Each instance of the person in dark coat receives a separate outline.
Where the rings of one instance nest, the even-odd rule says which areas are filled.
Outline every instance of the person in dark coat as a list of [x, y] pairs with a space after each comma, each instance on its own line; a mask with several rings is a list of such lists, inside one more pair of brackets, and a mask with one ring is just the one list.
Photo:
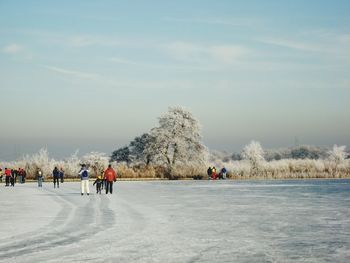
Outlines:
[[55, 167], [52, 173], [53, 175], [54, 188], [56, 188], [56, 184], [57, 184], [57, 188], [59, 188], [59, 183], [60, 173], [58, 168], [56, 167]]
[[10, 184], [12, 186], [14, 186], [15, 180], [14, 181], [15, 176], [15, 172], [14, 171], [16, 170], [12, 169], [11, 169]]
[[62, 167], [61, 166], [59, 173], [60, 177], [59, 175], [61, 183], [65, 182], [64, 181], [64, 171]]
[[103, 178], [101, 177], [103, 176], [98, 176], [94, 182], [93, 185], [97, 184], [96, 185], [96, 192], [97, 194], [101, 194], [101, 189], [104, 182]]
[[211, 179], [212, 175], [212, 169], [210, 166], [207, 171], [208, 179]]

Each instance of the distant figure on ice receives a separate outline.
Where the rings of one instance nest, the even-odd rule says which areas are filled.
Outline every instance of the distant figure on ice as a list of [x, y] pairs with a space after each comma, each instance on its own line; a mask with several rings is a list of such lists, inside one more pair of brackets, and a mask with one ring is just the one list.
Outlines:
[[22, 169], [22, 177], [23, 175], [22, 183], [25, 183], [27, 174], [25, 169]]
[[117, 181], [116, 180], [116, 173], [112, 167], [111, 168], [111, 164], [109, 164], [108, 167], [104, 173], [104, 177], [106, 181], [106, 193], [107, 195], [109, 191], [110, 193], [111, 195], [113, 191], [113, 182]]
[[15, 169], [11, 169], [11, 173], [10, 182], [12, 187], [14, 187], [15, 183], [16, 183], [17, 175], [17, 170]]
[[20, 168], [19, 168], [17, 172], [17, 173], [19, 176], [19, 183], [23, 184], [24, 182], [25, 184], [26, 175], [26, 171], [24, 169]]
[[18, 171], [18, 183], [22, 184], [23, 180], [23, 175], [21, 171], [21, 168], [19, 168]]
[[89, 171], [87, 169], [85, 164], [83, 164], [81, 169], [79, 173], [79, 174], [81, 178], [81, 195], [82, 195], [86, 192], [88, 196], [89, 194]]
[[56, 184], [57, 184], [57, 188], [59, 188], [59, 181], [60, 173], [57, 167], [55, 167], [52, 173], [53, 175], [54, 188], [56, 188]]
[[61, 166], [59, 173], [59, 175], [61, 183], [65, 182], [64, 181], [64, 171], [62, 167]]
[[4, 186], [9, 186], [10, 183], [11, 171], [9, 168], [5, 168], [5, 183], [6, 185]]
[[96, 193], [99, 194], [97, 193], [101, 194], [101, 189], [104, 182], [103, 177], [101, 175], [97, 176], [97, 177], [93, 184], [94, 186], [96, 183]]
[[43, 175], [41, 170], [39, 168], [37, 174], [38, 187], [42, 187]]
[[212, 168], [212, 179], [215, 180], [217, 179], [217, 174], [215, 166]]
[[102, 179], [101, 190], [103, 190], [106, 186], [106, 180], [104, 178], [104, 171], [103, 167], [100, 171], [100, 176]]
[[226, 179], [227, 177], [227, 171], [225, 167], [222, 168], [220, 174], [221, 172], [221, 179]]
[[211, 179], [212, 173], [212, 169], [210, 166], [207, 171], [208, 179], [209, 181]]

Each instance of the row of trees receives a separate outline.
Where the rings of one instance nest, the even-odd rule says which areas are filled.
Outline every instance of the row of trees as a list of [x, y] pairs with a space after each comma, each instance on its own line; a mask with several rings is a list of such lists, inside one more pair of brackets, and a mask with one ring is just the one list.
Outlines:
[[219, 166], [226, 166], [231, 172], [231, 177], [236, 178], [317, 178], [341, 178], [350, 177], [350, 160], [345, 146], [340, 146], [334, 145], [332, 149], [327, 151], [325, 158], [320, 159], [302, 158], [295, 159], [291, 158], [285, 159], [267, 161], [264, 157], [266, 152], [264, 151], [259, 142], [253, 141], [245, 147], [240, 154], [243, 157], [239, 160], [228, 159], [226, 155], [221, 155], [217, 152], [213, 155], [211, 155], [211, 162]]
[[159, 124], [148, 132], [137, 137], [126, 146], [114, 151], [109, 157], [106, 153], [93, 152], [78, 158], [78, 151], [68, 158], [63, 160], [57, 161], [49, 157], [48, 149], [42, 149], [32, 156], [26, 156], [20, 160], [9, 163], [4, 163], [0, 166], [25, 168], [29, 176], [34, 176], [38, 168], [42, 169], [45, 175], [50, 175], [55, 165], [64, 169], [67, 176], [76, 177], [81, 164], [88, 164], [94, 175], [100, 174], [110, 162], [121, 176], [127, 178], [166, 178], [170, 179], [183, 178], [206, 178], [206, 167], [214, 165], [218, 168], [225, 167], [229, 170], [228, 176], [232, 178], [288, 178], [343, 177], [350, 177], [350, 161], [345, 146], [335, 146], [330, 150], [326, 151], [316, 147], [304, 146], [286, 150], [270, 151], [264, 151], [259, 142], [253, 141], [243, 148], [242, 152], [236, 155], [225, 154], [218, 152], [209, 152], [202, 142], [199, 123], [188, 110], [181, 107], [170, 107], [168, 111], [159, 118]]

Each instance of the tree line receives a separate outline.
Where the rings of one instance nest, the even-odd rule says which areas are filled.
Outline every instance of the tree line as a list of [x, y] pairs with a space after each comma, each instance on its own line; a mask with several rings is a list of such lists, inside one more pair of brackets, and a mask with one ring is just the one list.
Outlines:
[[110, 156], [104, 153], [96, 152], [87, 153], [79, 159], [77, 152], [68, 158], [59, 161], [50, 158], [47, 149], [41, 149], [38, 153], [31, 156], [28, 155], [17, 161], [0, 163], [0, 167], [25, 167], [29, 178], [41, 169], [46, 176], [50, 176], [52, 170], [55, 166], [60, 167], [64, 170], [67, 177], [77, 177], [77, 171], [82, 163], [86, 164], [91, 168], [92, 176], [97, 175], [110, 164], [116, 169], [122, 178], [148, 178], [153, 179], [206, 178], [206, 171], [208, 166], [214, 166], [219, 169], [224, 167], [228, 170], [227, 177], [236, 179], [255, 178], [329, 178], [350, 177], [350, 162], [348, 153], [345, 146], [338, 146], [334, 145], [332, 149], [312, 146], [298, 146], [286, 149], [270, 150], [264, 150], [259, 142], [253, 141], [244, 147], [241, 152], [231, 154], [223, 152], [211, 151], [203, 144], [199, 121], [195, 119], [191, 112], [182, 107], [169, 107], [168, 111], [160, 116], [158, 120], [158, 125], [147, 132], [134, 138], [129, 144], [112, 152]]

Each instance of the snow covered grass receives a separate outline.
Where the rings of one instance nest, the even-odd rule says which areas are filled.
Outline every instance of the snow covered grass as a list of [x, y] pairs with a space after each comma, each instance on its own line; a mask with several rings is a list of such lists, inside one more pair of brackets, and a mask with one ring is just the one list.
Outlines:
[[287, 159], [282, 160], [266, 162], [261, 162], [257, 168], [257, 172], [252, 173], [252, 167], [248, 161], [241, 161], [219, 162], [217, 163], [218, 167], [226, 167], [229, 171], [228, 176], [233, 179], [249, 179], [253, 178], [262, 179], [291, 179], [300, 178], [304, 179], [311, 178], [350, 178], [350, 160], [345, 160], [341, 165], [335, 166], [334, 163], [328, 160], [315, 160], [305, 159], [303, 160]]
[[[207, 178], [206, 169], [210, 166], [216, 166], [218, 173], [223, 166], [228, 170], [228, 177], [232, 179], [283, 179], [306, 178], [350, 178], [350, 159], [345, 159], [344, 150], [345, 148], [334, 146], [328, 159], [286, 159], [269, 161], [265, 161], [262, 157], [262, 150], [258, 143], [254, 142], [249, 147], [245, 148], [245, 153], [246, 159], [239, 161], [225, 160], [218, 158], [213, 158], [209, 160], [206, 166], [192, 163], [184, 164], [175, 164], [172, 168], [172, 177], [176, 179], [188, 179], [197, 177]], [[79, 158], [76, 152], [65, 160], [56, 160], [49, 157], [49, 152], [45, 149], [41, 149], [38, 153], [31, 156], [26, 156], [19, 160], [11, 162], [4, 162], [0, 163], [0, 167], [21, 168], [25, 168], [29, 179], [34, 179], [38, 168], [42, 170], [45, 178], [49, 179], [52, 175], [52, 170], [56, 166], [64, 169], [66, 178], [78, 178], [78, 172], [80, 168], [80, 164], [84, 163], [89, 165], [92, 177], [102, 173], [108, 164], [108, 156], [104, 153], [92, 152]], [[113, 162], [112, 166], [122, 178], [138, 179], [147, 178], [161, 179], [168, 178], [168, 170], [166, 166], [157, 165], [133, 164], [119, 163]]]
[[59, 189], [53, 189], [52, 183], [45, 183], [41, 190], [34, 183], [5, 187], [0, 184], [0, 211], [2, 222], [0, 230], [0, 262], [189, 262], [325, 262], [346, 263], [350, 256], [350, 180], [342, 180], [252, 181], [188, 181], [116, 182], [113, 195], [96, 195], [93, 190], [90, 196], [80, 196], [80, 183], [62, 183]]

